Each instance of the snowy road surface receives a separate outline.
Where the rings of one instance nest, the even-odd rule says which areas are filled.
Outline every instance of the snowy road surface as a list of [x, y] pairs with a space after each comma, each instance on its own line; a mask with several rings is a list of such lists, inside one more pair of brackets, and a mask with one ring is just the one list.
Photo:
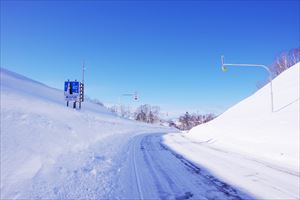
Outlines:
[[18, 186], [14, 186], [14, 192], [7, 194], [7, 197], [41, 199], [147, 199], [251, 199], [252, 197], [234, 188], [210, 174], [206, 169], [198, 167], [166, 147], [162, 142], [162, 136], [165, 134], [157, 133], [137, 134], [130, 133], [112, 136], [80, 152], [67, 153], [63, 155], [54, 163], [43, 166], [34, 177], [25, 184]]
[[[101, 141], [81, 151], [69, 152], [61, 156], [54, 162], [41, 166], [33, 178], [20, 185], [7, 185], [4, 189], [12, 192], [4, 194], [3, 198], [10, 197], [28, 199], [130, 199], [226, 199], [297, 199], [297, 175], [291, 174], [236, 155], [226, 153], [184, 140], [180, 133], [169, 134], [155, 133], [131, 133], [125, 134], [117, 134]], [[177, 145], [184, 145], [179, 154], [172, 149], [178, 149]], [[222, 167], [226, 173], [219, 172]], [[34, 167], [34, 160], [30, 165]], [[198, 156], [193, 157], [196, 151]], [[191, 159], [193, 163], [185, 158]]]
[[[269, 162], [268, 160], [262, 160], [256, 157], [252, 157], [246, 154], [242, 154], [239, 152], [234, 152], [216, 147], [210, 141], [204, 142], [199, 142], [192, 140], [183, 133], [176, 133], [170, 134], [163, 135], [164, 144], [173, 150], [180, 152], [180, 154], [194, 163], [196, 163], [208, 169], [219, 178], [233, 186], [245, 189], [249, 195], [257, 199], [271, 199], [273, 200], [299, 199], [300, 195], [300, 182], [299, 171], [294, 171], [276, 163]], [[265, 152], [261, 152], [262, 155]]]
[[198, 167], [169, 149], [161, 143], [163, 134], [148, 134], [144, 135], [139, 135], [133, 138], [129, 143], [126, 150], [126, 159], [120, 170], [120, 175], [118, 181], [118, 189], [114, 192], [116, 197], [128, 199], [212, 199], [251, 199], [251, 197], [246, 194], [239, 191], [211, 175], [204, 169]]

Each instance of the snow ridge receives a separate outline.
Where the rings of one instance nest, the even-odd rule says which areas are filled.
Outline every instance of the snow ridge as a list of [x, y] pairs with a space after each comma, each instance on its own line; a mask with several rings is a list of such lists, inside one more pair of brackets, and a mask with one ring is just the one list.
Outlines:
[[[88, 101], [84, 102], [81, 110], [76, 110], [66, 106], [63, 91], [55, 89], [5, 69], [1, 69], [1, 199], [7, 198], [11, 199], [20, 198], [55, 198], [108, 198], [110, 191], [114, 184], [112, 176], [117, 175], [117, 154], [122, 148], [133, 136], [147, 132], [167, 131], [165, 127], [150, 125], [121, 118], [110, 112], [104, 107]], [[76, 184], [76, 180], [80, 177], [82, 184]], [[65, 188], [64, 184], [71, 185]], [[98, 185], [93, 181], [99, 181]], [[74, 181], [72, 186], [70, 180]]]

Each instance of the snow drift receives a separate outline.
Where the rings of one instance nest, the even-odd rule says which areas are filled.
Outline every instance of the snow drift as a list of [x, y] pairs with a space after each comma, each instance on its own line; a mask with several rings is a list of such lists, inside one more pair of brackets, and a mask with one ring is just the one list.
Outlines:
[[[52, 88], [5, 69], [1, 69], [1, 199], [6, 198], [85, 198], [108, 198], [103, 194], [108, 194], [114, 183], [108, 184], [110, 178], [104, 178], [110, 174], [107, 170], [113, 168], [113, 158], [122, 146], [130, 137], [141, 133], [161, 130], [163, 127], [156, 127], [118, 117], [103, 107], [91, 102], [84, 102], [81, 110], [76, 110], [66, 106], [62, 90]], [[71, 187], [70, 174], [68, 170], [62, 170], [67, 166], [75, 171], [77, 179], [81, 173], [81, 184], [76, 183]], [[100, 162], [98, 169], [91, 169], [91, 173], [82, 167], [93, 161]], [[65, 190], [67, 184], [69, 190], [60, 193], [53, 189], [54, 185], [62, 185], [58, 187]], [[36, 176], [46, 176], [44, 182], [33, 183]], [[95, 177], [99, 177], [97, 184], [91, 182], [96, 181]], [[64, 165], [56, 164], [65, 161]], [[93, 151], [87, 150], [94, 147]], [[96, 151], [100, 155], [94, 155]], [[111, 174], [116, 173], [113, 169]], [[56, 168], [57, 170], [49, 170]]]
[[299, 76], [300, 78], [299, 68], [300, 64], [298, 63], [288, 69], [273, 80], [274, 108], [274, 112], [271, 112], [270, 95], [270, 85], [268, 84], [251, 96], [242, 101], [225, 112], [214, 120], [210, 122], [193, 128], [186, 136], [192, 140], [208, 143], [213, 146], [235, 152], [239, 152], [280, 166], [299, 175], [299, 94]]
[[270, 84], [267, 85], [249, 97], [234, 106], [215, 119], [207, 123], [195, 127], [187, 133], [180, 133], [168, 134], [164, 136], [164, 142], [167, 146], [202, 168], [206, 169], [215, 176], [229, 184], [248, 194], [255, 199], [299, 199], [300, 195], [299, 168], [299, 76], [299, 62], [281, 74], [273, 80], [274, 102], [274, 112], [271, 112], [270, 95]]

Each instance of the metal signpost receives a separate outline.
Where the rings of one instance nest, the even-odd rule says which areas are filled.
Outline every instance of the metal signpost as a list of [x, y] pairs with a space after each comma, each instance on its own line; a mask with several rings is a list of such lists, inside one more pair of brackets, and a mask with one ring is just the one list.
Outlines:
[[85, 101], [84, 100], [84, 73], [85, 67], [84, 69], [84, 64], [83, 62], [82, 69], [82, 82], [76, 81], [78, 80], [72, 81], [65, 81], [64, 86], [64, 93], [65, 99], [67, 102], [67, 106], [69, 106], [69, 101], [73, 101], [73, 108], [76, 108], [76, 102], [80, 103], [79, 104], [79, 109], [81, 109], [81, 102]]
[[221, 59], [221, 67], [223, 72], [226, 72], [227, 70], [226, 66], [227, 68], [228, 66], [243, 67], [260, 67], [264, 69], [268, 72], [269, 76], [270, 88], [271, 107], [271, 111], [273, 112], [274, 110], [273, 99], [273, 95], [272, 78], [272, 74], [270, 70], [267, 66], [258, 64], [225, 64], [224, 61], [224, 57], [222, 54]]
[[80, 84], [79, 82], [75, 80], [76, 81], [69, 81], [69, 80], [65, 82], [64, 87], [64, 93], [65, 99], [67, 102], [67, 106], [69, 106], [69, 102], [72, 101], [73, 101], [73, 108], [76, 108], [76, 102], [79, 101], [80, 88]]

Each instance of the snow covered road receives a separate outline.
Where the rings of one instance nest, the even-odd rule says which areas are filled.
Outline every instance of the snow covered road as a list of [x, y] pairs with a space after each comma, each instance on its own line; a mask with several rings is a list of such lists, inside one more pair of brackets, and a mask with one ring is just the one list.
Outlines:
[[120, 169], [116, 192], [114, 191], [115, 197], [126, 199], [204, 199], [251, 199], [251, 197], [244, 193], [219, 180], [210, 174], [206, 169], [198, 167], [178, 154], [172, 151], [163, 144], [162, 143], [162, 134], [158, 133], [154, 134], [145, 134], [134, 137], [128, 144], [125, 151], [126, 158]]
[[203, 166], [208, 169], [221, 179], [234, 186], [241, 188], [253, 197], [259, 199], [299, 199], [300, 183], [299, 172], [288, 169], [276, 164], [247, 155], [215, 147], [211, 141], [203, 142], [197, 142], [187, 137], [183, 134], [173, 133], [175, 134], [168, 134], [163, 136], [164, 142], [167, 146], [175, 151], [177, 151], [186, 158], [199, 165]]
[[[266, 105], [260, 102], [267, 102], [262, 97], [268, 98], [268, 88], [261, 90], [249, 99], [234, 107], [213, 121], [202, 125], [187, 133], [180, 133], [176, 130], [156, 125], [151, 125], [121, 118], [100, 105], [87, 101], [81, 111], [67, 108], [61, 98], [62, 92], [17, 74], [1, 69], [1, 139], [1, 171], [0, 199], [195, 199], [300, 199], [299, 154], [299, 105], [295, 102], [279, 112], [270, 113]], [[274, 81], [274, 88], [281, 89], [275, 93], [288, 98], [279, 105], [284, 105], [299, 96], [299, 65], [288, 70]], [[291, 88], [286, 95], [287, 88]]]
[[226, 183], [216, 178], [205, 169], [195, 165], [178, 154], [172, 151], [162, 143], [163, 133], [130, 133], [126, 134], [116, 134], [100, 141], [81, 151], [69, 152], [60, 156], [55, 162], [42, 165], [34, 176], [30, 179], [17, 185], [8, 185], [4, 188], [6, 192], [3, 198], [26, 199], [202, 199], [252, 199], [248, 195], [232, 187]]

